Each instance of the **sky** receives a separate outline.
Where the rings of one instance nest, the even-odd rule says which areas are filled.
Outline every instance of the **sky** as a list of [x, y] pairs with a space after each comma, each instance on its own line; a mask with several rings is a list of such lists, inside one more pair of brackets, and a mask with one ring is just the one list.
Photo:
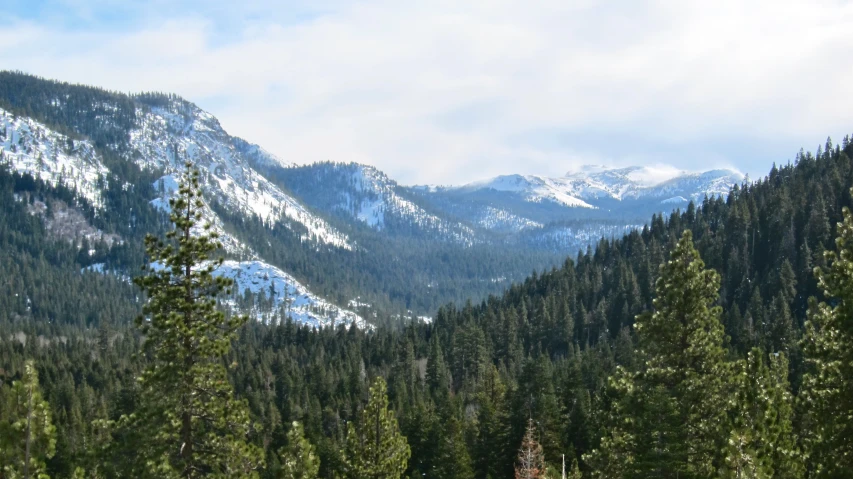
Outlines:
[[177, 93], [215, 115], [229, 133], [258, 144], [288, 162], [302, 164], [318, 161], [357, 162], [374, 165], [404, 184], [458, 184], [510, 173], [560, 175], [585, 163], [615, 166], [642, 165], [689, 170], [732, 167], [758, 179], [773, 165], [790, 162], [801, 148], [814, 151], [830, 135], [836, 143], [853, 130], [853, 2], [834, 0], [615, 0], [604, 2], [585, 0], [363, 0], [224, 1], [220, 0], [4, 0], [0, 13], [0, 69], [19, 70], [49, 78], [126, 92], [157, 91]]

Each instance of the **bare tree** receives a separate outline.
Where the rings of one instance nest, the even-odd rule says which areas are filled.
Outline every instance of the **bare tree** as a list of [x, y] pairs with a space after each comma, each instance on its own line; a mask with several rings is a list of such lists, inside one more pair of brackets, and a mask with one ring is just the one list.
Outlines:
[[515, 479], [544, 479], [546, 470], [543, 451], [541, 445], [535, 440], [536, 430], [533, 422], [530, 418], [519, 452], [515, 472]]

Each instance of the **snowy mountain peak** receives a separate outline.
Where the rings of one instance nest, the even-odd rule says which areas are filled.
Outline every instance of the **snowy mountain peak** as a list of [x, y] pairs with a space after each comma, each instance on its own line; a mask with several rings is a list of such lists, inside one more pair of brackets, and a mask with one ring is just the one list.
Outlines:
[[574, 180], [587, 181], [591, 183], [598, 182], [613, 185], [618, 183], [627, 184], [640, 188], [651, 188], [676, 179], [699, 177], [709, 180], [724, 178], [728, 180], [742, 181], [744, 177], [739, 171], [728, 169], [717, 169], [700, 172], [690, 172], [666, 165], [633, 166], [616, 168], [597, 165], [587, 165], [570, 171], [564, 176]]
[[[293, 222], [300, 224], [307, 231], [302, 239], [347, 249], [351, 248], [347, 237], [334, 229], [324, 220], [315, 215], [253, 168], [254, 163], [285, 164], [281, 160], [267, 153], [259, 147], [229, 135], [222, 129], [217, 119], [193, 104], [182, 100], [147, 100], [154, 104], [147, 109], [140, 108], [137, 112], [138, 127], [130, 132], [131, 157], [145, 167], [163, 169], [168, 175], [182, 170], [184, 161], [191, 160], [201, 171], [202, 186], [206, 193], [229, 209], [250, 215], [255, 215], [272, 227]], [[162, 199], [167, 205], [169, 191]], [[209, 221], [216, 224], [217, 220], [210, 216]]]
[[616, 168], [598, 165], [592, 166], [588, 165], [576, 170], [570, 171], [564, 176], [567, 178], [582, 180], [587, 179], [608, 182], [626, 182], [641, 187], [651, 187], [677, 177], [686, 173], [686, 172], [670, 166], [665, 165], [647, 166], [632, 166]]
[[687, 172], [666, 165], [644, 166], [633, 166], [617, 168], [595, 165], [585, 165], [567, 173], [564, 177], [554, 178], [532, 175], [506, 175], [466, 185], [457, 189], [471, 191], [488, 189], [500, 192], [507, 192], [522, 195], [527, 202], [549, 201], [566, 207], [597, 208], [595, 202], [603, 200], [654, 199], [675, 203], [674, 197], [697, 200], [705, 196], [726, 195], [732, 185], [743, 181], [744, 176], [735, 170], [719, 169], [702, 172]]

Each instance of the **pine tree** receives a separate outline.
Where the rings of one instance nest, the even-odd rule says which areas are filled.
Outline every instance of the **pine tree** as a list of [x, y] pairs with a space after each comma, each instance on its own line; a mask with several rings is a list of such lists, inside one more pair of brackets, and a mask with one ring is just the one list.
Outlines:
[[819, 477], [853, 477], [853, 214], [846, 206], [843, 210], [843, 222], [838, 225], [837, 252], [825, 252], [826, 269], [816, 268], [815, 273], [821, 289], [830, 302], [817, 303], [814, 299], [810, 300], [805, 336], [802, 344], [807, 370], [803, 377], [800, 398], [806, 415], [805, 442], [810, 458], [810, 470]]
[[485, 379], [482, 385], [482, 389], [477, 395], [478, 408], [477, 419], [477, 433], [473, 453], [476, 470], [478, 477], [499, 477], [507, 475], [512, 469], [512, 454], [515, 449], [515, 444], [511, 444], [508, 436], [509, 422], [506, 397], [506, 387], [502, 381], [496, 367], [491, 365], [487, 367]]
[[515, 479], [545, 479], [546, 468], [543, 451], [541, 446], [536, 439], [536, 429], [532, 419], [529, 419], [525, 434], [519, 449], [515, 473]]
[[451, 378], [439, 340], [437, 332], [434, 332], [430, 340], [430, 346], [426, 370], [426, 382], [433, 397], [438, 402], [445, 400], [450, 391], [451, 383]]
[[[616, 371], [608, 380], [606, 399], [610, 404], [602, 413], [602, 435], [599, 447], [582, 456], [586, 463], [591, 467], [592, 477], [599, 479], [621, 478], [628, 477], [634, 466], [636, 451], [635, 431], [641, 418], [637, 410], [638, 382], [638, 373], [631, 372], [619, 366]], [[656, 402], [648, 400], [645, 404], [650, 406]], [[646, 399], [651, 399], [651, 395], [647, 395]]]
[[464, 433], [461, 420], [452, 415], [443, 422], [441, 438], [438, 446], [436, 467], [433, 471], [434, 476], [449, 479], [474, 479], [474, 473], [471, 458], [466, 446]]
[[640, 372], [632, 373], [620, 368], [609, 383], [614, 399], [600, 448], [588, 455], [599, 477], [713, 477], [722, 463], [720, 454], [725, 438], [725, 389], [727, 372], [722, 344], [724, 335], [720, 319], [721, 309], [716, 305], [721, 278], [715, 271], [706, 269], [693, 245], [691, 232], [686, 230], [672, 252], [669, 260], [662, 264], [653, 303], [655, 310], [637, 317], [636, 328], [640, 346], [640, 357], [646, 360]]
[[378, 376], [370, 390], [368, 403], [361, 415], [361, 420], [358, 428], [351, 422], [348, 427], [344, 456], [345, 464], [345, 477], [352, 479], [398, 479], [406, 469], [411, 453], [405, 437], [400, 434], [394, 413], [388, 409], [386, 382]]
[[223, 260], [212, 260], [211, 255], [221, 246], [209, 223], [199, 230], [197, 226], [202, 217], [203, 203], [199, 186], [199, 173], [187, 162], [177, 197], [170, 200], [173, 230], [167, 233], [165, 241], [149, 235], [145, 240], [149, 259], [156, 264], [135, 282], [146, 291], [148, 298], [137, 324], [145, 335], [144, 351], [152, 360], [141, 377], [141, 408], [120, 423], [139, 443], [132, 445], [142, 462], [134, 466], [133, 475], [148, 477], [254, 477], [263, 460], [262, 451], [247, 440], [253, 429], [246, 402], [235, 398], [223, 363], [238, 329], [249, 319], [244, 316], [226, 316], [216, 309], [216, 295], [233, 285], [230, 279], [214, 277], [213, 273]]
[[582, 479], [583, 476], [579, 468], [578, 462], [575, 457], [572, 462], [570, 471], [567, 477], [569, 479]]
[[411, 449], [412, 455], [408, 465], [412, 473], [412, 477], [428, 477], [435, 468], [435, 464], [438, 460], [441, 425], [432, 403], [419, 402], [409, 410], [405, 417], [401, 419], [401, 431], [405, 436]]
[[282, 469], [277, 477], [284, 479], [316, 479], [318, 476], [320, 464], [319, 460], [314, 452], [315, 448], [304, 436], [304, 430], [302, 426], [299, 422], [293, 422], [291, 430], [287, 435], [288, 444], [279, 454], [281, 461]]
[[32, 478], [45, 479], [49, 477], [46, 473], [46, 459], [53, 457], [56, 447], [56, 429], [52, 421], [50, 405], [42, 397], [37, 371], [33, 361], [27, 361], [21, 380], [13, 382], [7, 411], [11, 414], [7, 421], [0, 422], [0, 477], [31, 479]]
[[737, 478], [799, 478], [803, 476], [802, 458], [797, 447], [792, 425], [792, 398], [788, 381], [788, 363], [783, 353], [769, 354], [769, 365], [760, 349], [754, 348], [746, 359], [737, 362], [732, 380], [734, 393], [731, 406], [732, 416], [732, 427], [726, 447], [726, 477]]
[[790, 357], [798, 351], [797, 344], [797, 331], [794, 325], [794, 320], [787, 302], [784, 295], [780, 293], [775, 298], [770, 309], [770, 315], [773, 319], [772, 327], [770, 331], [769, 344], [768, 350], [776, 352], [781, 352]]

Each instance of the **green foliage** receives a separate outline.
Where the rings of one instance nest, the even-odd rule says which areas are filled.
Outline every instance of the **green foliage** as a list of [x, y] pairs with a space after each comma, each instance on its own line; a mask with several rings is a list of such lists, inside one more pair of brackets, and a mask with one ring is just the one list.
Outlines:
[[663, 264], [657, 281], [653, 312], [638, 316], [636, 328], [644, 364], [638, 373], [620, 372], [611, 379], [611, 387], [616, 393], [616, 401], [609, 420], [610, 429], [602, 442], [601, 449], [593, 452], [588, 459], [602, 469], [627, 477], [647, 477], [652, 474], [668, 477], [713, 477], [720, 464], [719, 454], [725, 429], [725, 390], [727, 371], [724, 363], [723, 328], [719, 319], [721, 311], [715, 304], [718, 298], [719, 276], [715, 271], [706, 269], [693, 245], [691, 232], [686, 231], [675, 247], [669, 260]]
[[176, 198], [170, 200], [171, 216], [175, 229], [167, 233], [165, 241], [152, 236], [146, 238], [148, 253], [153, 264], [149, 273], [134, 280], [149, 296], [137, 323], [145, 336], [144, 351], [152, 360], [140, 379], [142, 401], [139, 410], [120, 423], [136, 436], [140, 464], [134, 468], [134, 473], [145, 477], [254, 477], [263, 463], [261, 449], [248, 441], [254, 427], [245, 400], [235, 399], [223, 362], [237, 331], [249, 319], [244, 316], [226, 316], [216, 308], [216, 295], [231, 285], [230, 280], [214, 277], [212, 273], [223, 261], [209, 258], [219, 246], [215, 233], [209, 233], [209, 224], [200, 232], [195, 230], [203, 205], [198, 183], [198, 172], [188, 163]]
[[807, 368], [803, 381], [800, 398], [806, 417], [805, 439], [812, 472], [818, 477], [848, 477], [853, 475], [853, 214], [846, 206], [843, 211], [843, 222], [838, 225], [838, 236], [836, 240], [836, 251], [827, 251], [824, 256], [827, 267], [814, 269], [820, 288], [829, 302], [814, 302], [810, 304], [805, 336], [802, 342]]
[[798, 449], [793, 431], [793, 399], [788, 381], [788, 362], [783, 353], [769, 354], [769, 365], [764, 353], [755, 347], [745, 360], [739, 360], [734, 366], [732, 388], [734, 392], [729, 405], [732, 427], [726, 446], [726, 477], [738, 478], [749, 477], [761, 477], [796, 478], [803, 477], [803, 457]]
[[429, 389], [436, 401], [441, 401], [445, 400], [451, 389], [451, 381], [450, 372], [447, 366], [442, 348], [437, 335], [433, 335], [430, 344], [429, 355], [427, 360], [426, 383]]
[[471, 479], [475, 477], [471, 458], [467, 448], [462, 419], [452, 416], [442, 421], [441, 427], [442, 431], [437, 450], [436, 466], [433, 470], [434, 476], [450, 479]]
[[566, 475], [567, 479], [582, 479], [583, 476], [579, 468], [577, 459], [573, 459], [572, 462], [570, 472]]
[[10, 393], [5, 399], [0, 395], [0, 478], [32, 478], [45, 479], [49, 478], [45, 461], [53, 456], [56, 450], [56, 429], [53, 424], [50, 405], [43, 399], [40, 387], [38, 374], [33, 361], [27, 361], [23, 376], [20, 380], [13, 382]]
[[516, 445], [510, 443], [510, 432], [511, 428], [507, 398], [507, 389], [497, 368], [493, 365], [488, 368], [481, 388], [476, 399], [479, 406], [477, 418], [477, 435], [473, 450], [474, 460], [477, 477], [503, 477], [512, 467], [512, 461]]
[[320, 467], [319, 460], [316, 455], [314, 446], [305, 438], [303, 426], [298, 422], [294, 421], [291, 426], [291, 430], [287, 435], [288, 445], [280, 451], [281, 470], [277, 476], [282, 479], [317, 479]]
[[361, 415], [358, 427], [351, 422], [348, 427], [345, 454], [345, 477], [352, 479], [398, 479], [406, 469], [411, 453], [405, 437], [401, 435], [393, 411], [388, 410], [388, 401], [386, 383], [381, 377], [377, 377], [370, 389], [368, 403]]

